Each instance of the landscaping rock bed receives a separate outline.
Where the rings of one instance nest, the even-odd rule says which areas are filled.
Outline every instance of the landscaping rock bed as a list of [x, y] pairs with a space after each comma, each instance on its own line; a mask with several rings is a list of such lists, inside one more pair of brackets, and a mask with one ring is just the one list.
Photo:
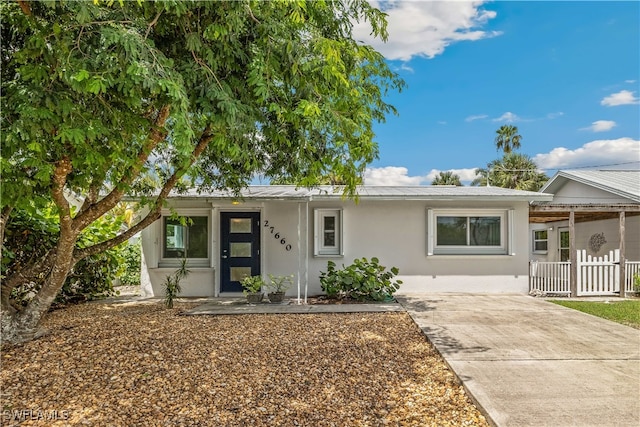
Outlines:
[[3, 425], [19, 425], [174, 426], [372, 426], [391, 425], [414, 426], [487, 426], [486, 421], [469, 399], [455, 377], [406, 313], [306, 314], [216, 316], [179, 316], [180, 311], [194, 307], [194, 303], [177, 303], [177, 309], [167, 310], [158, 302], [84, 304], [50, 312], [44, 323], [50, 333], [25, 345], [3, 347], [0, 380]]

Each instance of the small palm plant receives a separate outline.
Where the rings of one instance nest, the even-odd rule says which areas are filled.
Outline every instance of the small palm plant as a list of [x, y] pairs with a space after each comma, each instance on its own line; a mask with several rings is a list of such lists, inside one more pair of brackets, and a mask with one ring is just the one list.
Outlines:
[[181, 291], [180, 283], [183, 278], [187, 277], [190, 272], [187, 268], [187, 260], [182, 258], [180, 267], [171, 275], [166, 277], [165, 284], [165, 294], [164, 303], [167, 308], [172, 309], [174, 300], [178, 295]]

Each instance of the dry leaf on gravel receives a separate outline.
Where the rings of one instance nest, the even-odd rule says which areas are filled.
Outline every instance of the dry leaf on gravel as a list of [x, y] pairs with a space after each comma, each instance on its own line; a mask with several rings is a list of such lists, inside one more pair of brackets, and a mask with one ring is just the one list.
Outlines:
[[3, 348], [0, 381], [2, 393], [2, 425], [17, 425], [21, 416], [27, 418], [21, 425], [168, 426], [380, 426], [384, 425], [417, 426], [487, 426], [485, 419], [470, 401], [452, 373], [406, 313], [244, 315], [222, 316], [180, 316], [180, 309], [189, 309], [195, 304], [179, 303], [179, 309], [167, 310], [159, 303], [137, 302], [124, 304], [88, 303], [49, 313], [44, 323], [51, 333], [40, 339], [20, 346]]

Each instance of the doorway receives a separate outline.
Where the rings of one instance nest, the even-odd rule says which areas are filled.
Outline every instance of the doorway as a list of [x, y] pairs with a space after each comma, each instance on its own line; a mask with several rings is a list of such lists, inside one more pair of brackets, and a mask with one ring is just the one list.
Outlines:
[[559, 253], [559, 262], [566, 262], [570, 261], [570, 249], [569, 228], [559, 228], [559, 243], [558, 247]]
[[220, 258], [221, 278], [220, 287], [220, 293], [242, 292], [240, 281], [242, 277], [260, 275], [260, 212], [221, 212], [220, 217], [221, 237]]

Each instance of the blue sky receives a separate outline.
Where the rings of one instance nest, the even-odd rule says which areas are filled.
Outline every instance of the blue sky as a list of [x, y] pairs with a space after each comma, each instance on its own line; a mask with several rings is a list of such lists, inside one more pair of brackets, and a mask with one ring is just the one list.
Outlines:
[[409, 85], [403, 92], [390, 94], [386, 100], [398, 109], [400, 116], [389, 116], [386, 122], [374, 127], [380, 148], [380, 159], [371, 164], [365, 175], [365, 183], [375, 185], [427, 185], [439, 171], [453, 170], [468, 185], [474, 170], [501, 156], [494, 146], [495, 130], [505, 123], [517, 126], [522, 137], [522, 147], [519, 151], [532, 157], [540, 168], [551, 175], [557, 170], [588, 166], [631, 169], [640, 169], [640, 2], [553, 2], [549, 1], [523, 2], [510, 1], [492, 2], [370, 1], [389, 14], [389, 39], [386, 45], [369, 37], [366, 27], [356, 26], [356, 37], [373, 45], [384, 54], [390, 65]]

